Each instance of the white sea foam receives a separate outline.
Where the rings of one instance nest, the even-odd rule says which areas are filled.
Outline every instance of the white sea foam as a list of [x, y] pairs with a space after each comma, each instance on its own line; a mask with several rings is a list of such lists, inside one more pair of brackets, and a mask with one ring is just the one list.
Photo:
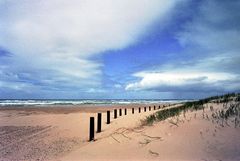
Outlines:
[[7, 100], [0, 100], [0, 106], [25, 106], [44, 105], [82, 105], [87, 104], [98, 105], [102, 105], [121, 104], [147, 104], [166, 103], [172, 103], [185, 102], [190, 100], [176, 100], [172, 99], [164, 100], [158, 99], [160, 100], [140, 99], [135, 100], [133, 99], [99, 99], [93, 100], [95, 99], [73, 100], [33, 100], [35, 99], [27, 100], [16, 100], [8, 99], [10, 100], [5, 99]]

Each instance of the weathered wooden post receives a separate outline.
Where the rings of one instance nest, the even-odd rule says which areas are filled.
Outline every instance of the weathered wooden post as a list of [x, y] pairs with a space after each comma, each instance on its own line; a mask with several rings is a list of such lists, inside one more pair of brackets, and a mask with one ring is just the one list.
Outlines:
[[141, 107], [139, 107], [139, 113], [141, 113]]
[[114, 109], [114, 119], [118, 118], [117, 117], [117, 109]]
[[132, 114], [134, 114], [134, 108], [132, 108]]
[[119, 109], [119, 116], [122, 116], [122, 109]]
[[102, 118], [102, 114], [100, 113], [98, 113], [97, 122], [97, 133], [100, 133], [101, 131], [101, 126]]
[[107, 124], [110, 124], [110, 111], [107, 111]]
[[144, 112], [146, 112], [146, 107], [144, 107]]
[[90, 123], [89, 136], [89, 141], [93, 141], [94, 139], [94, 117], [90, 117]]
[[125, 107], [125, 115], [127, 115], [127, 109]]
[[151, 106], [149, 106], [149, 111], [151, 111]]

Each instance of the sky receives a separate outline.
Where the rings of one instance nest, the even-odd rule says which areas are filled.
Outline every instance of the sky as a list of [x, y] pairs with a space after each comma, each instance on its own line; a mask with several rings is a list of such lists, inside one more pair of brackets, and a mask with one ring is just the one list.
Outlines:
[[196, 99], [231, 92], [240, 92], [240, 1], [236, 0], [227, 1], [223, 0], [116, 0], [53, 0], [49, 1], [39, 0], [0, 0], [0, 99], [127, 99]]

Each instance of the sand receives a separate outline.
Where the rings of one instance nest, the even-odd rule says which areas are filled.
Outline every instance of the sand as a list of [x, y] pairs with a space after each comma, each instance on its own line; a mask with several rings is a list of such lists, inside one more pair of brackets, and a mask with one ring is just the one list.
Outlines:
[[[223, 126], [210, 118], [212, 112], [208, 107], [213, 106], [214, 110], [221, 109], [223, 104], [207, 104], [205, 111], [190, 111], [177, 117], [167, 119], [167, 120], [155, 123], [151, 126], [141, 126], [141, 120], [158, 110], [153, 111], [153, 106], [151, 111], [144, 112], [138, 113], [138, 109], [135, 109], [135, 114], [131, 114], [131, 108], [143, 107], [147, 105], [110, 106], [106, 107], [97, 106], [91, 107], [68, 107], [59, 109], [59, 107], [41, 108], [31, 108], [31, 110], [24, 108], [21, 110], [14, 108], [10, 110], [0, 110], [0, 160], [60, 160], [64, 161], [85, 160], [240, 160], [240, 127], [235, 127], [233, 122], [224, 123]], [[100, 110], [103, 114], [102, 133], [95, 133], [95, 141], [89, 142], [89, 117], [94, 116], [96, 122], [96, 115]], [[120, 117], [113, 119], [113, 114], [111, 111], [111, 124], [106, 125], [106, 110], [111, 109], [120, 108], [128, 108], [128, 114]]]

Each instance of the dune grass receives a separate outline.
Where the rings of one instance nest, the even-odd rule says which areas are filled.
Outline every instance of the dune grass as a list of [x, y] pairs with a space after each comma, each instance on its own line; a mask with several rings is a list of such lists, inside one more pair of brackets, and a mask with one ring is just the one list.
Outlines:
[[[240, 101], [240, 93], [229, 93], [231, 94], [227, 94], [220, 96], [216, 96], [198, 100], [199, 101], [195, 101], [187, 102], [180, 106], [166, 109], [161, 110], [147, 117], [145, 118], [147, 119], [142, 120], [142, 124], [143, 126], [147, 125], [151, 125], [156, 121], [161, 121], [166, 120], [166, 119], [171, 117], [178, 116], [182, 113], [184, 113], [189, 110], [204, 110], [205, 107], [203, 105], [207, 103], [213, 102], [214, 103], [226, 103], [230, 101]], [[240, 112], [239, 106], [234, 106], [230, 105], [230, 106], [227, 110], [218, 112], [218, 113], [213, 116], [215, 117], [224, 118], [226, 119], [231, 116], [234, 115], [239, 115], [239, 110]]]

